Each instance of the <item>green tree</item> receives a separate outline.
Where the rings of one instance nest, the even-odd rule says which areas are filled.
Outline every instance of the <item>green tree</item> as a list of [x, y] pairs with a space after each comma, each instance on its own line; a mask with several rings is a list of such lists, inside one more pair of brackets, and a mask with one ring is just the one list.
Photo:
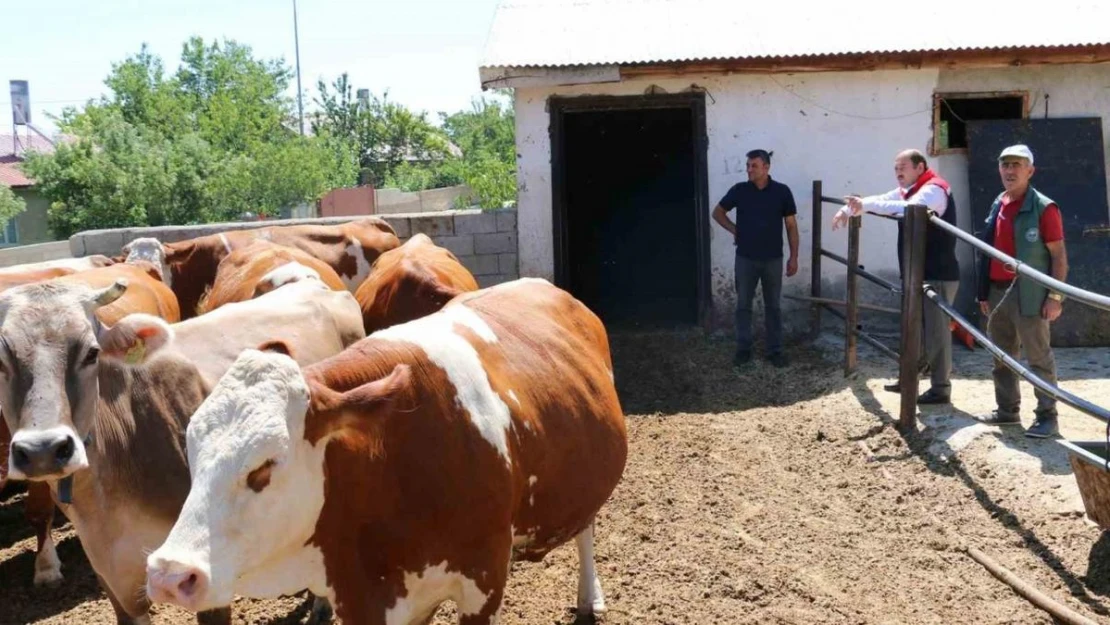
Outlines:
[[457, 168], [462, 179], [473, 191], [479, 205], [483, 208], [499, 208], [517, 198], [516, 175], [515, 120], [511, 106], [483, 98], [474, 102], [470, 111], [462, 111], [451, 115], [441, 114], [445, 131], [450, 140], [462, 150], [461, 162], [452, 166]]
[[26, 207], [23, 199], [18, 196], [7, 186], [0, 185], [0, 227], [24, 211]]
[[51, 201], [49, 223], [56, 236], [67, 236], [81, 229], [195, 223], [232, 219], [246, 210], [272, 217], [284, 207], [315, 200], [330, 189], [351, 183], [357, 174], [352, 150], [326, 131], [314, 137], [300, 137], [293, 129], [292, 101], [284, 95], [292, 75], [282, 60], [256, 60], [248, 47], [232, 41], [207, 45], [197, 37], [183, 44], [181, 64], [173, 76], [166, 74], [162, 61], [143, 46], [139, 53], [115, 64], [105, 82], [111, 94], [63, 113], [58, 127], [78, 139], [72, 144], [60, 144], [53, 154], [31, 155], [25, 167]]
[[312, 128], [315, 133], [325, 132], [332, 136], [346, 140], [354, 146], [359, 168], [363, 172], [367, 182], [379, 187], [400, 180], [442, 180], [445, 175], [435, 173], [434, 168], [451, 158], [449, 142], [444, 133], [429, 122], [426, 113], [416, 113], [399, 103], [390, 101], [388, 91], [380, 97], [372, 94], [363, 103], [353, 97], [348, 75], [344, 73], [335, 80], [330, 88], [321, 80], [317, 86], [319, 93], [315, 102], [321, 108], [312, 118]]

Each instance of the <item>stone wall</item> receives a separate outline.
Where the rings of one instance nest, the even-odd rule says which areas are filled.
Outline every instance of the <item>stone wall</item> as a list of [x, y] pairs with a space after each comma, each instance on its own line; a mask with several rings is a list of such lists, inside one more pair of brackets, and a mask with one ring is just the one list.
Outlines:
[[40, 262], [72, 257], [68, 243], [64, 241], [18, 246], [0, 249], [0, 267], [6, 267], [23, 264]]
[[[471, 210], [410, 214], [387, 214], [375, 215], [389, 222], [403, 242], [416, 233], [425, 233], [438, 244], [452, 251], [475, 276], [482, 287], [519, 278], [516, 209], [485, 211]], [[140, 237], [154, 237], [164, 242], [173, 242], [231, 230], [247, 229], [275, 225], [314, 224], [333, 224], [351, 221], [359, 217], [332, 217], [330, 218], [275, 220], [260, 222], [236, 222], [190, 226], [172, 226], [152, 228], [133, 228], [87, 231], [73, 235], [68, 243], [71, 256], [84, 256], [97, 253], [115, 257], [127, 242]]]

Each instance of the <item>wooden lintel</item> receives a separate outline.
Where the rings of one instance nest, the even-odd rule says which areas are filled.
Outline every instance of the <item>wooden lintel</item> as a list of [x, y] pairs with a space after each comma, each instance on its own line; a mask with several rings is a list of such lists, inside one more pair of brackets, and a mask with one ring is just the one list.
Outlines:
[[1029, 65], [1091, 64], [1110, 63], [1110, 44], [1033, 49], [967, 50], [936, 52], [879, 53], [784, 58], [780, 57], [625, 65], [620, 70], [623, 79], [674, 74], [705, 73], [749, 73], [753, 74], [891, 70], [933, 68], [952, 69], [994, 67], [1017, 67]]

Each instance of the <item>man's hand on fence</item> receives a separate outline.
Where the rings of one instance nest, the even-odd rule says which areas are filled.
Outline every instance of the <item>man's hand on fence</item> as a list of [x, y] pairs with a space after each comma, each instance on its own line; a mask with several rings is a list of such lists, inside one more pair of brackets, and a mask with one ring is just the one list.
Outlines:
[[1061, 302], [1047, 297], [1042, 307], [1042, 317], [1046, 319], [1050, 322], [1054, 322], [1062, 313], [1062, 306]]
[[985, 300], [979, 301], [979, 306], [980, 310], [983, 315], [988, 315], [990, 312], [990, 306], [989, 302]]
[[847, 224], [849, 217], [861, 214], [863, 210], [863, 206], [862, 199], [857, 196], [845, 196], [844, 199], [846, 205], [835, 213], [832, 222], [832, 229], [834, 231]]

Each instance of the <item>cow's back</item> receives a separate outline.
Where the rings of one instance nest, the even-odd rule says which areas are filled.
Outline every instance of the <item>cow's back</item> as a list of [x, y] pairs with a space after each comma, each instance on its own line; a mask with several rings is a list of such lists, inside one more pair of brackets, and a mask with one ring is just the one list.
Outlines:
[[228, 254], [219, 264], [211, 291], [199, 303], [198, 312], [207, 313], [229, 303], [245, 301], [254, 297], [260, 281], [271, 271], [289, 263], [298, 263], [315, 271], [325, 285], [334, 290], [345, 290], [346, 286], [332, 267], [326, 263], [300, 249], [264, 240], [255, 240], [249, 244]]
[[334, 225], [300, 225], [269, 228], [264, 236], [278, 244], [300, 249], [330, 265], [343, 281], [347, 289], [353, 293], [369, 274], [371, 267], [382, 253], [400, 246], [400, 241], [392, 227], [383, 219], [376, 217], [366, 217]]
[[164, 245], [167, 264], [171, 270], [173, 289], [179, 300], [184, 320], [198, 315], [197, 308], [205, 292], [213, 287], [220, 262], [233, 251], [247, 246], [258, 240], [264, 240], [301, 250], [329, 265], [342, 279], [347, 290], [353, 292], [369, 272], [369, 268], [381, 253], [399, 246], [400, 242], [391, 226], [379, 217], [367, 217], [340, 224], [330, 225], [305, 224], [265, 227], [228, 231]]
[[22, 273], [58, 269], [64, 270], [64, 273], [57, 275], [63, 275], [96, 268], [108, 266], [115, 264], [115, 260], [104, 255], [90, 255], [85, 257], [66, 258], [9, 266], [0, 268], [0, 276]]
[[228, 304], [201, 316], [175, 324], [174, 350], [191, 357], [207, 381], [213, 386], [244, 349], [257, 347], [269, 341], [281, 340], [290, 347], [293, 358], [304, 367], [336, 354], [365, 336], [357, 303], [352, 294], [345, 290], [335, 291], [310, 280], [284, 286], [254, 299]]
[[368, 333], [419, 318], [437, 311], [456, 296], [479, 288], [475, 278], [450, 251], [433, 243], [427, 235], [419, 232], [397, 248], [385, 252], [375, 262], [368, 278], [360, 285], [355, 294], [362, 310], [364, 326]]
[[120, 319], [132, 313], [144, 313], [157, 316], [171, 323], [181, 320], [181, 313], [177, 298], [170, 288], [152, 275], [154, 267], [143, 260], [135, 263], [120, 263], [105, 267], [84, 271], [58, 278], [57, 280], [82, 284], [94, 288], [106, 288], [121, 278], [128, 280], [128, 287], [122, 296], [111, 304], [98, 308], [96, 313], [101, 322], [107, 325], [113, 325]]

